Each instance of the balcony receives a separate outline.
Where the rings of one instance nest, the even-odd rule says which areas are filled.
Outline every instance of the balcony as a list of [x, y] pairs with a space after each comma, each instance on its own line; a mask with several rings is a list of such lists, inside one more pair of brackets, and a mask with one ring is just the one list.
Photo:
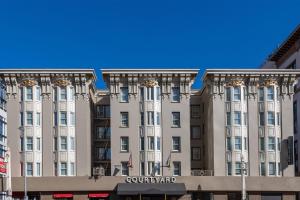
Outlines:
[[191, 176], [213, 176], [213, 170], [191, 170]]

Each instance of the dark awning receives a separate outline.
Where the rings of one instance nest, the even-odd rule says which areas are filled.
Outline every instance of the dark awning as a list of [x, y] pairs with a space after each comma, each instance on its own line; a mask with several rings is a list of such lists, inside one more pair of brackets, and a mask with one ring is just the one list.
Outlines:
[[119, 183], [117, 187], [117, 194], [120, 195], [131, 195], [146, 194], [150, 195], [154, 194], [163, 195], [163, 194], [170, 195], [182, 195], [186, 193], [185, 183], [167, 183], [159, 184], [135, 183]]

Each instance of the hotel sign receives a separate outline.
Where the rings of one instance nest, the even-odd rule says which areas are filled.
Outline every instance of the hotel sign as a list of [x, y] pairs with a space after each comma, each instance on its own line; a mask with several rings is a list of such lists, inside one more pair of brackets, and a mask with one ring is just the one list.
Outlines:
[[158, 184], [171, 183], [175, 183], [176, 181], [176, 177], [162, 177], [156, 176], [158, 177], [126, 177], [126, 178], [125, 182], [128, 183], [148, 183], [153, 184], [160, 183]]

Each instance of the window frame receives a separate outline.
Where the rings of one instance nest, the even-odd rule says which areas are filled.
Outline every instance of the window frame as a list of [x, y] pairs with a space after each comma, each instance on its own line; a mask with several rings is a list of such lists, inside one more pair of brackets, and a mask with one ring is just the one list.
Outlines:
[[[181, 152], [181, 137], [179, 136], [172, 136], [172, 152], [178, 152], [176, 153]], [[176, 142], [178, 143], [175, 143]]]
[[121, 120], [121, 122], [120, 127], [124, 128], [128, 128], [129, 126], [129, 112], [120, 112]]
[[[120, 139], [120, 152], [124, 153], [128, 153], [129, 151], [129, 137], [127, 136], [121, 136]], [[125, 147], [127, 148], [122, 148]], [[125, 140], [125, 144], [124, 142]]]
[[181, 124], [181, 119], [180, 112], [175, 111], [177, 112], [172, 112], [172, 127], [175, 128], [180, 128]]

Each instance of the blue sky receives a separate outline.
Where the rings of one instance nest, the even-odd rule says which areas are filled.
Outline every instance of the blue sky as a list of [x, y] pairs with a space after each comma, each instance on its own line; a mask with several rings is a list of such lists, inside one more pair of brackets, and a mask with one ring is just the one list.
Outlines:
[[[257, 68], [264, 60], [289, 34], [300, 22], [300, 1], [254, 0], [250, 1], [230, 0], [221, 0], [207, 1], [199, 0], [191, 1], [175, 0], [171, 1], [155, 0], [150, 1], [110, 0], [63, 1], [53, 0], [25, 1], [1, 1], [0, 6], [0, 68], [56, 68], [91, 67], [96, 69], [103, 68], [199, 68], [203, 70], [207, 68]], [[97, 85], [103, 88], [103, 83], [99, 80]]]

